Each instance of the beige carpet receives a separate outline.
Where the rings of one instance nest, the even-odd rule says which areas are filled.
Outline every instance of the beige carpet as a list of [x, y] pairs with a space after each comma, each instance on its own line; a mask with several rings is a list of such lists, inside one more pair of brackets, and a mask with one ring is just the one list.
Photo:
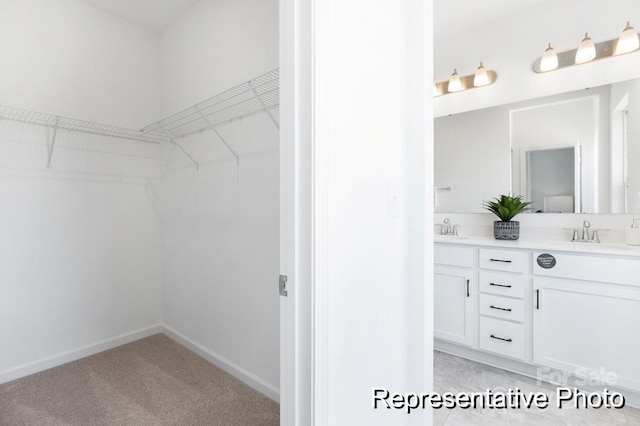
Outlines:
[[48, 425], [182, 425], [194, 426], [237, 425], [265, 426], [279, 424], [279, 405], [165, 336], [158, 334], [99, 354], [8, 383], [0, 385], [0, 425]]

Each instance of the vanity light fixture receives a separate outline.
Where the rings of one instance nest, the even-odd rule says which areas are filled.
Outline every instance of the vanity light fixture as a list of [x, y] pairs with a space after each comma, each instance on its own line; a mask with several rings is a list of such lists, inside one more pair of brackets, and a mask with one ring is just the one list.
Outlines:
[[551, 43], [549, 43], [547, 48], [544, 53], [541, 59], [540, 66], [540, 71], [545, 72], [550, 71], [556, 69], [558, 66], [558, 56], [555, 50], [551, 45]]
[[575, 63], [580, 64], [585, 63], [591, 61], [596, 58], [596, 49], [595, 44], [586, 32], [584, 37], [580, 43], [575, 56]]
[[630, 22], [627, 22], [626, 26], [623, 30], [617, 42], [615, 50], [615, 54], [618, 55], [632, 52], [640, 48], [640, 42], [638, 34], [635, 30], [630, 24]]
[[452, 93], [464, 90], [460, 77], [458, 73], [456, 68], [453, 73], [449, 79], [447, 87], [448, 92]]
[[628, 21], [619, 38], [598, 43], [596, 43], [586, 34], [580, 43], [577, 49], [558, 53], [549, 44], [543, 55], [534, 62], [533, 67], [534, 72], [539, 73], [543, 73], [575, 65], [583, 64], [613, 56], [631, 53], [640, 50], [640, 42], [639, 35]]
[[474, 74], [462, 76], [459, 75], [456, 68], [450, 77], [449, 80], [436, 83], [435, 82], [434, 97], [467, 90], [492, 84], [497, 80], [497, 74], [493, 71], [485, 68], [481, 61]]
[[485, 86], [490, 84], [490, 81], [488, 73], [482, 62], [480, 62], [480, 64], [476, 70], [474, 77], [474, 86], [477, 87]]

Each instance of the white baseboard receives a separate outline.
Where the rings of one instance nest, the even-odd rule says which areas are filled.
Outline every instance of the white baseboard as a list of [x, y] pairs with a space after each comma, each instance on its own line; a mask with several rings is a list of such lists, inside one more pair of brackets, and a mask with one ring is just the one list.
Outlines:
[[279, 389], [273, 385], [254, 375], [236, 364], [194, 341], [168, 326], [163, 324], [163, 333], [178, 343], [184, 346], [233, 376], [249, 386], [265, 395], [274, 401], [279, 402]]
[[24, 364], [6, 371], [0, 372], [0, 384], [8, 382], [83, 358], [150, 336], [156, 334], [163, 332], [163, 326], [159, 324], [131, 332], [123, 334], [85, 346], [32, 362]]

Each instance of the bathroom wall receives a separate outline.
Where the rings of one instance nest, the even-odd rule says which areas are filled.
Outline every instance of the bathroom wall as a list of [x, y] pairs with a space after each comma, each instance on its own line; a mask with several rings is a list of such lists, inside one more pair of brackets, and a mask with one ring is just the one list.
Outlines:
[[[434, 81], [447, 80], [454, 67], [463, 75], [473, 73], [481, 60], [487, 68], [497, 71], [498, 81], [491, 86], [440, 97], [434, 99], [435, 116], [440, 117], [552, 95], [640, 78], [640, 54], [625, 55], [544, 74], [537, 74], [532, 71], [533, 62], [540, 57], [550, 41], [559, 53], [574, 49], [587, 31], [596, 42], [617, 38], [628, 20], [633, 22], [637, 30], [640, 20], [640, 3], [634, 0], [601, 1], [544, 0], [518, 12], [480, 25], [472, 25], [462, 31], [434, 41]], [[517, 216], [521, 223], [521, 238], [571, 240], [571, 231], [563, 229], [580, 227], [587, 218], [594, 226], [611, 229], [601, 233], [602, 242], [623, 242], [623, 228], [630, 225], [633, 215], [591, 214], [526, 214]], [[479, 161], [461, 172], [469, 185], [475, 185], [476, 193], [482, 198], [509, 190], [506, 185], [500, 190], [490, 179], [496, 174], [508, 175], [507, 169], [490, 170]], [[441, 223], [445, 217], [450, 217], [453, 223], [462, 224], [461, 235], [492, 235], [493, 214], [481, 214], [479, 208], [475, 214], [436, 213], [435, 224]], [[600, 177], [616, 176], [621, 168], [610, 155], [608, 146], [600, 144], [599, 160]], [[440, 211], [446, 209], [448, 193], [439, 191]], [[601, 140], [609, 139], [609, 131], [600, 125]], [[617, 105], [617, 98], [612, 88], [611, 109]], [[630, 131], [639, 136], [638, 124], [634, 122]], [[444, 168], [438, 155], [436, 149], [436, 167]], [[600, 197], [600, 203], [609, 202], [606, 194]], [[507, 137], [504, 133], [496, 141], [505, 141]], [[436, 182], [436, 186], [449, 186], [446, 182]], [[635, 173], [636, 167], [630, 167], [630, 173]], [[449, 211], [462, 211], [456, 206]], [[631, 198], [639, 191], [633, 189]], [[438, 136], [436, 132], [436, 147], [438, 146]], [[610, 197], [616, 198], [615, 190]]]
[[[525, 213], [517, 216], [515, 220], [520, 221], [520, 239], [559, 241], [571, 241], [573, 229], [581, 229], [585, 220], [589, 220], [593, 228], [600, 229], [599, 236], [602, 243], [620, 244], [624, 243], [624, 229], [630, 227], [633, 218], [640, 218], [640, 214], [559, 214], [547, 213], [543, 214]], [[474, 236], [493, 237], [493, 221], [497, 220], [496, 216], [490, 213], [436, 213], [434, 219], [434, 234], [440, 234], [440, 226], [445, 218], [449, 218], [452, 224], [461, 225], [459, 229], [459, 236]]]
[[456, 67], [461, 75], [472, 74], [481, 60], [487, 68], [497, 71], [498, 79], [494, 85], [440, 97], [434, 99], [435, 117], [581, 89], [639, 77], [640, 55], [636, 54], [626, 55], [544, 74], [535, 74], [531, 68], [535, 60], [540, 57], [549, 42], [560, 52], [575, 49], [586, 31], [598, 42], [617, 38], [628, 20], [637, 28], [640, 22], [640, 4], [635, 0], [581, 0], [544, 0], [518, 12], [480, 25], [470, 26], [465, 30], [434, 41], [434, 81], [445, 81]]

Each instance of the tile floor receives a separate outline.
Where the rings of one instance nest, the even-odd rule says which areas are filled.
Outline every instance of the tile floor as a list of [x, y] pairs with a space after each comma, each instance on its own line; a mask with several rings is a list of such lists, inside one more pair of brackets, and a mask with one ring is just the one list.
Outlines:
[[555, 425], [578, 426], [596, 425], [601, 426], [630, 425], [640, 425], [640, 410], [628, 407], [619, 410], [613, 409], [595, 409], [555, 408], [555, 397], [556, 387], [545, 383], [538, 385], [534, 379], [437, 351], [434, 357], [434, 391], [439, 392], [482, 392], [489, 388], [498, 391], [516, 387], [525, 392], [545, 392], [550, 398], [550, 407], [544, 410], [538, 409], [507, 410], [483, 409], [472, 410], [456, 409], [446, 409], [434, 410], [434, 425], [446, 426], [497, 425]]

